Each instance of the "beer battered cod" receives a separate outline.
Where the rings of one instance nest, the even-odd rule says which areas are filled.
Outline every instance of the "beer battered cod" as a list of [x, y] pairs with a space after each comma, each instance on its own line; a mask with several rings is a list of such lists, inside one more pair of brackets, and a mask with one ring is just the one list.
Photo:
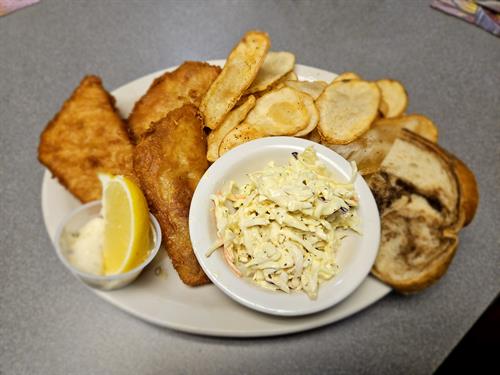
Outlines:
[[190, 239], [188, 222], [189, 210], [193, 193], [201, 177], [208, 167], [206, 156], [207, 146], [203, 129], [203, 124], [197, 114], [197, 109], [194, 105], [188, 104], [169, 113], [165, 118], [154, 124], [151, 132], [143, 137], [135, 148], [134, 155], [134, 169], [150, 207], [160, 224], [167, 251], [177, 272], [184, 283], [191, 286], [206, 284], [209, 280], [201, 268], [193, 251]]
[[41, 134], [38, 155], [39, 161], [48, 168], [59, 181], [64, 186], [83, 203], [101, 198], [101, 185], [97, 177], [97, 172], [105, 172], [116, 175], [124, 175], [133, 178], [133, 146], [128, 136], [126, 125], [116, 110], [114, 98], [104, 89], [100, 78], [96, 76], [85, 76], [69, 99], [65, 101], [59, 112]]
[[198, 62], [186, 61], [174, 71], [166, 73], [154, 80], [154, 81], [146, 93], [135, 105], [133, 110], [128, 119], [128, 123], [130, 131], [134, 139], [138, 142], [143, 135], [149, 131], [153, 123], [160, 120], [168, 114], [169, 112], [186, 104], [192, 104], [198, 107], [203, 96], [222, 69], [203, 62]]

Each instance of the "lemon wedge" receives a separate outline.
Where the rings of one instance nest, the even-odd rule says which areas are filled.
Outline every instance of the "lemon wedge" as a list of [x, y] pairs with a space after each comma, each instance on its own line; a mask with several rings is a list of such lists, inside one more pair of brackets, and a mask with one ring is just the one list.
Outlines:
[[102, 184], [102, 214], [104, 218], [103, 261], [105, 275], [124, 273], [133, 269], [145, 261], [149, 254], [151, 241], [149, 213], [146, 200], [141, 190], [133, 181], [126, 177], [101, 173], [97, 174]]

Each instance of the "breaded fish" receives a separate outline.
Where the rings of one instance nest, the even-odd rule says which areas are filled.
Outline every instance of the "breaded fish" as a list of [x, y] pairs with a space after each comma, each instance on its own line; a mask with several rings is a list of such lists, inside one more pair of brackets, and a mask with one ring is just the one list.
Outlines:
[[154, 81], [146, 93], [135, 105], [133, 110], [128, 119], [128, 123], [132, 136], [136, 141], [151, 128], [152, 123], [158, 121], [164, 117], [171, 111], [184, 105], [190, 103], [198, 107], [204, 94], [218, 75], [221, 69], [203, 62], [197, 62], [187, 61], [178, 67], [175, 71], [166, 73], [154, 80]]
[[154, 124], [152, 131], [143, 137], [135, 148], [134, 155], [134, 170], [148, 201], [151, 210], [158, 220], [160, 224], [167, 251], [177, 272], [184, 283], [191, 286], [201, 285], [209, 282], [194, 254], [189, 236], [188, 217], [192, 196], [200, 178], [208, 167], [206, 156], [207, 146], [203, 129], [203, 124], [197, 114], [197, 109], [194, 105], [189, 104], [172, 111], [164, 118]]
[[64, 104], [59, 112], [47, 126], [41, 135], [38, 151], [39, 161], [48, 168], [59, 181], [65, 187], [83, 203], [101, 198], [101, 185], [97, 177], [97, 172], [107, 172], [113, 174], [122, 174], [133, 178], [133, 146], [128, 136], [126, 125], [118, 113], [114, 105], [115, 100], [103, 87], [100, 78], [95, 76], [86, 76], [70, 97]]

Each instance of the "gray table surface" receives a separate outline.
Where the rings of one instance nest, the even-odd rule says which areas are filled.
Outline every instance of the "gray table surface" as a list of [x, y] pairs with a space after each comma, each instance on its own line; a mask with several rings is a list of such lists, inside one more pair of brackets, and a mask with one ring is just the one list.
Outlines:
[[[500, 291], [499, 218], [500, 154], [500, 40], [477, 27], [431, 9], [426, 1], [275, 2], [271, 1], [247, 2], [45, 1], [0, 19], [0, 248], [0, 374], [51, 374], [262, 373], [397, 373], [426, 374], [436, 369]], [[110, 90], [151, 72], [189, 60], [224, 58], [239, 37], [249, 28], [261, 28], [271, 33], [274, 50], [292, 50], [300, 63], [338, 72], [352, 70], [369, 79], [394, 77], [405, 83], [410, 95], [409, 112], [425, 113], [439, 125], [441, 144], [460, 157], [477, 173], [482, 200], [475, 221], [460, 234], [461, 245], [446, 276], [435, 286], [410, 298], [392, 294], [355, 316], [323, 328], [284, 337], [239, 340], [200, 337], [158, 328], [132, 317], [105, 302], [79, 284], [59, 263], [44, 227], [40, 205], [40, 187], [44, 170], [35, 160], [40, 132], [85, 73], [99, 74]]]

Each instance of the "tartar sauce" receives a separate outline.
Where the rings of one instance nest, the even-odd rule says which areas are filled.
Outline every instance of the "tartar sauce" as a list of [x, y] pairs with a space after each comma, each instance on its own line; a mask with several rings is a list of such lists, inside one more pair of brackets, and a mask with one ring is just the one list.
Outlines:
[[77, 232], [66, 232], [64, 238], [66, 242], [67, 256], [68, 261], [76, 268], [80, 271], [96, 275], [103, 275], [104, 273], [102, 248], [103, 250], [104, 226], [104, 218], [100, 217], [96, 217], [88, 222]]

